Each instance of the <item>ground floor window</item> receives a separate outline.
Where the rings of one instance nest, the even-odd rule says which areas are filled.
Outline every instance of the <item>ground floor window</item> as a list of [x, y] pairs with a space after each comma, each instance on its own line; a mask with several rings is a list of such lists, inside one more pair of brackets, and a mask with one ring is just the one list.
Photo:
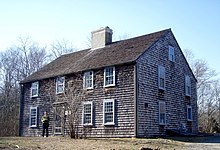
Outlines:
[[29, 122], [29, 126], [32, 127], [37, 127], [37, 123], [38, 113], [38, 107], [30, 107], [30, 111]]
[[192, 107], [191, 106], [187, 106], [187, 121], [192, 121]]
[[93, 112], [92, 114], [93, 107], [92, 102], [84, 102], [83, 107], [83, 125], [92, 125], [92, 116]]
[[110, 99], [108, 100], [104, 100], [103, 103], [103, 124], [106, 125], [114, 125], [115, 106], [114, 102], [115, 104], [115, 100], [114, 99]]
[[165, 102], [163, 101], [159, 101], [159, 124], [161, 125], [165, 125], [166, 123], [166, 109]]

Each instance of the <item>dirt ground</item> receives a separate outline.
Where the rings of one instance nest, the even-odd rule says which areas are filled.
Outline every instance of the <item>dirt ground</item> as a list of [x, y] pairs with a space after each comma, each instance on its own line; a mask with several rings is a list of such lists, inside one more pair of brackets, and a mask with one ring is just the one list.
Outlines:
[[220, 149], [220, 136], [212, 136], [210, 137], [199, 137], [193, 138], [177, 137], [163, 138], [147, 139], [125, 138], [93, 139], [71, 139], [67, 137], [50, 137], [46, 138], [40, 137], [0, 137], [0, 150], [58, 150], [140, 150], [140, 149], [144, 150], [148, 148], [148, 150], [152, 149], [163, 150], [202, 150], [215, 150]]

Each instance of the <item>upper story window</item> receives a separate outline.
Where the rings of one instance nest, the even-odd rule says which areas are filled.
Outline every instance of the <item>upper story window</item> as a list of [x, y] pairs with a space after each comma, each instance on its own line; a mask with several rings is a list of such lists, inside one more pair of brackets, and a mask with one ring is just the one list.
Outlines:
[[187, 106], [187, 121], [192, 121], [192, 107], [191, 106]]
[[93, 89], [93, 71], [87, 71], [89, 72], [85, 72], [84, 75], [83, 79], [84, 89]]
[[158, 68], [158, 85], [159, 89], [165, 90], [165, 68], [164, 67], [159, 65]]
[[83, 125], [92, 125], [93, 113], [93, 106], [92, 102], [84, 102], [83, 107], [83, 116], [82, 114], [83, 118]]
[[163, 101], [159, 101], [159, 124], [161, 125], [165, 125], [166, 123], [166, 109], [165, 102]]
[[56, 93], [59, 94], [60, 93], [64, 93], [65, 81], [65, 77], [57, 77], [56, 80]]
[[113, 86], [115, 86], [115, 67], [108, 67], [104, 69], [104, 87]]
[[38, 112], [38, 107], [30, 107], [30, 111], [29, 122], [29, 127], [37, 127]]
[[115, 106], [114, 102], [115, 104], [115, 100], [114, 99], [110, 99], [108, 100], [104, 100], [103, 103], [103, 124], [106, 125], [114, 125]]
[[189, 76], [187, 74], [185, 77], [185, 95], [187, 96], [191, 96], [191, 81]]
[[175, 62], [174, 48], [175, 47], [169, 46], [169, 60], [173, 62]]
[[37, 97], [38, 96], [39, 86], [39, 82], [37, 81], [38, 82], [33, 82], [31, 85], [31, 97]]

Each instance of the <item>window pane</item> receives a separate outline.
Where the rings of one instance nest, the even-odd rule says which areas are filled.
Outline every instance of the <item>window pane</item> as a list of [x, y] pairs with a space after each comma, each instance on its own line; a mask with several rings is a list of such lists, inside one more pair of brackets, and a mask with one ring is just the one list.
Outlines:
[[59, 93], [63, 92], [63, 85], [58, 85], [57, 90], [58, 94]]
[[112, 122], [113, 122], [113, 113], [105, 113], [105, 123]]
[[113, 110], [113, 102], [106, 102], [105, 105], [105, 112], [112, 112]]
[[37, 89], [32, 89], [32, 96], [37, 95]]
[[112, 67], [110, 68], [106, 68], [105, 71], [105, 85], [109, 85], [114, 84], [114, 76], [113, 71], [114, 73], [114, 68]]
[[160, 78], [160, 87], [165, 88], [164, 81], [164, 79], [162, 78]]
[[165, 124], [165, 114], [164, 113], [160, 113], [160, 123]]
[[113, 76], [108, 76], [110, 77], [106, 77], [106, 85], [113, 84]]
[[87, 123], [91, 123], [91, 114], [84, 114], [84, 124]]
[[84, 104], [84, 116], [83, 123], [86, 124], [93, 122], [91, 121], [92, 115], [92, 111], [91, 113], [92, 109], [92, 105], [90, 104]]
[[30, 111], [30, 126], [36, 126], [37, 118], [37, 109], [36, 108], [32, 108]]
[[191, 120], [192, 118], [192, 112], [190, 111], [192, 111], [191, 107], [187, 109], [189, 110], [187, 111], [188, 113], [188, 119]]
[[84, 75], [84, 80], [85, 78], [84, 84], [86, 89], [87, 88], [92, 87], [92, 81], [93, 83], [92, 78], [93, 74], [92, 71], [88, 71], [90, 72], [85, 72]]

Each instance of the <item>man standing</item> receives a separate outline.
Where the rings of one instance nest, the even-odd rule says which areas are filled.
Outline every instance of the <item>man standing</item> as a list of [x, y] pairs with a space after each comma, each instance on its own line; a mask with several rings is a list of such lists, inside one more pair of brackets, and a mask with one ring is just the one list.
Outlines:
[[49, 117], [46, 111], [45, 110], [44, 114], [41, 119], [43, 126], [43, 133], [42, 135], [44, 138], [45, 132], [46, 129], [46, 137], [48, 137], [48, 133], [49, 121]]

